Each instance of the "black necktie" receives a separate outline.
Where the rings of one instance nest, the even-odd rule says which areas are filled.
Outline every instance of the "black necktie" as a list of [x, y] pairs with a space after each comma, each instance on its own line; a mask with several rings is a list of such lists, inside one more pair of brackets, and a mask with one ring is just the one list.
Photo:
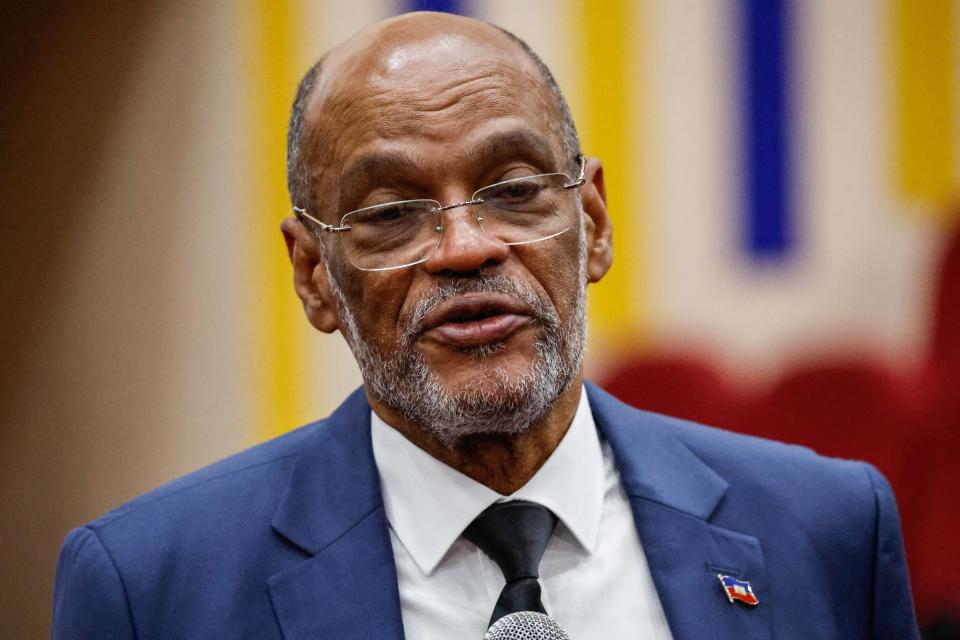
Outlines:
[[506, 583], [496, 604], [490, 621], [491, 625], [505, 615], [520, 611], [534, 611], [546, 613], [541, 600], [541, 588], [539, 582], [539, 564], [557, 520], [550, 510], [540, 505], [525, 501], [513, 501], [494, 504], [479, 515], [464, 532], [464, 536], [495, 561], [503, 573]]

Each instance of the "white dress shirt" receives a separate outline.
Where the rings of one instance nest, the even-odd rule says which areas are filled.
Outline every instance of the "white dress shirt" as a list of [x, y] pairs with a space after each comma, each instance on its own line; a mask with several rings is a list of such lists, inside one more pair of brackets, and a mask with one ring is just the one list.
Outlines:
[[622, 488], [610, 446], [601, 441], [584, 391], [573, 422], [556, 450], [527, 484], [510, 496], [503, 496], [433, 458], [373, 414], [371, 420], [373, 451], [379, 473], [396, 565], [402, 618], [407, 640], [480, 640], [486, 631], [493, 608], [505, 583], [497, 564], [460, 534], [485, 508], [498, 501], [525, 499], [547, 507], [560, 519], [540, 563], [543, 605], [574, 640], [670, 640], [671, 636], [634, 524], [630, 504]]

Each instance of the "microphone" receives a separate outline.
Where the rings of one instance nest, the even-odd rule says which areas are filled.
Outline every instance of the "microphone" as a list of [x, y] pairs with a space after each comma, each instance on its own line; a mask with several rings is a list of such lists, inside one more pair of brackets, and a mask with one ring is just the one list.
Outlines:
[[487, 631], [484, 640], [571, 640], [558, 622], [549, 616], [542, 613], [531, 611], [522, 611], [509, 614], [500, 618]]

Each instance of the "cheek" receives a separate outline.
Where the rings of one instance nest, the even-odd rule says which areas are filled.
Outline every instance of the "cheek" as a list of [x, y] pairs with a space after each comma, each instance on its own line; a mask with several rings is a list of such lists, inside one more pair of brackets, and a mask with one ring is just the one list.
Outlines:
[[574, 301], [580, 284], [579, 267], [579, 240], [576, 231], [572, 230], [553, 240], [544, 241], [543, 246], [533, 245], [526, 247], [513, 247], [531, 275], [556, 311], [562, 318], [566, 316]]
[[400, 270], [393, 272], [365, 272], [348, 265], [337, 276], [345, 298], [353, 311], [359, 327], [368, 339], [379, 341], [383, 337], [389, 337], [398, 325], [398, 321], [410, 283], [410, 270]]

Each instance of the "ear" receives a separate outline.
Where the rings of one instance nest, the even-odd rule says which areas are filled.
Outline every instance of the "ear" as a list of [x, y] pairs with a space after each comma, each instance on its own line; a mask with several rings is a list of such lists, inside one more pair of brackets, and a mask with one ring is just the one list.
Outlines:
[[612, 265], [613, 258], [612, 235], [612, 224], [608, 213], [602, 165], [597, 158], [587, 158], [585, 169], [585, 184], [580, 187], [581, 200], [585, 215], [583, 219], [586, 241], [586, 267], [588, 282], [595, 283], [602, 279]]
[[299, 221], [291, 216], [281, 222], [281, 228], [286, 244], [289, 258], [293, 267], [294, 288], [303, 305], [307, 317], [314, 327], [326, 333], [331, 333], [339, 329], [339, 321], [319, 245], [319, 240]]

